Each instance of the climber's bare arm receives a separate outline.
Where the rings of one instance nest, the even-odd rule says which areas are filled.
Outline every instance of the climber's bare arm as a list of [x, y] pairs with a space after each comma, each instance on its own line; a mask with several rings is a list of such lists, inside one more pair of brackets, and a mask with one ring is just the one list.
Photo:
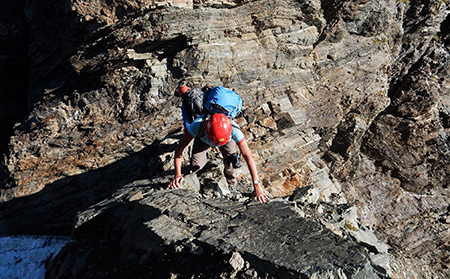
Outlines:
[[255, 199], [262, 203], [263, 203], [270, 200], [269, 199], [263, 191], [261, 184], [259, 181], [259, 175], [257, 170], [257, 166], [250, 149], [245, 139], [245, 137], [240, 143], [239, 141], [238, 145], [242, 155], [244, 158], [246, 162], [253, 180], [255, 183], [253, 184], [254, 188], [254, 191]]
[[182, 155], [184, 150], [188, 144], [192, 141], [192, 137], [189, 137], [185, 135], [183, 135], [175, 150], [175, 156], [174, 160], [175, 170], [175, 176], [169, 184], [169, 188], [176, 189], [180, 188], [183, 177], [181, 172], [182, 160]]

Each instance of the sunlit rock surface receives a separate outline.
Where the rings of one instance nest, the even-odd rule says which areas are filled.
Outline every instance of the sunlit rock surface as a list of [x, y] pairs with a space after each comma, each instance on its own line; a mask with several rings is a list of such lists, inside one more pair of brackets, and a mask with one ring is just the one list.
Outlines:
[[[43, 5], [36, 1], [28, 0], [21, 4], [8, 4], [4, 10], [12, 13], [0, 22], [11, 45], [2, 44], [0, 63], [8, 66], [13, 58], [18, 61], [8, 74], [21, 79], [5, 78], [2, 82], [2, 111], [9, 119], [2, 128], [2, 141], [7, 148], [4, 152], [1, 174], [0, 233], [71, 234], [74, 230], [73, 221], [80, 213], [105, 200], [124, 186], [143, 179], [162, 178], [150, 188], [163, 189], [172, 173], [173, 150], [181, 133], [180, 101], [172, 94], [179, 80], [184, 78], [190, 86], [200, 87], [207, 83], [224, 85], [235, 89], [243, 98], [247, 116], [238, 121], [245, 133], [257, 162], [265, 189], [271, 196], [329, 206], [356, 206], [356, 228], [372, 231], [389, 249], [391, 272], [378, 268], [381, 273], [404, 278], [423, 278], [448, 275], [449, 251], [448, 135], [449, 131], [449, 4], [445, 1], [252, 1], [112, 1], [107, 4], [97, 1], [48, 1]], [[250, 178], [244, 166], [240, 174], [240, 190], [250, 195]], [[220, 177], [220, 172], [212, 166], [210, 179]], [[25, 75], [14, 73], [28, 65]], [[324, 218], [319, 211], [316, 221], [323, 224]], [[315, 215], [299, 209], [295, 214]], [[10, 88], [23, 88], [15, 94]], [[12, 111], [11, 103], [20, 108]], [[370, 251], [372, 245], [362, 245]]]

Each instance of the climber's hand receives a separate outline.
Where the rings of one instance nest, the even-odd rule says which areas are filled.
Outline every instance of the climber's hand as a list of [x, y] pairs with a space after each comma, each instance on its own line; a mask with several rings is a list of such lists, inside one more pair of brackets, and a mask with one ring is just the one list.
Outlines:
[[256, 184], [254, 184], [254, 199], [259, 202], [262, 203], [264, 203], [270, 201], [269, 197], [265, 194], [260, 184], [258, 183]]
[[177, 175], [169, 184], [169, 188], [174, 189], [179, 189], [181, 186], [181, 184], [184, 179], [182, 175]]

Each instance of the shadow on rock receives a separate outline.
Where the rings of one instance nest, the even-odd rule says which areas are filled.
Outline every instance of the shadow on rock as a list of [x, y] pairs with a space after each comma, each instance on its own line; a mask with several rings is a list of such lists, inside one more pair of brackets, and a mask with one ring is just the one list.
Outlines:
[[[78, 175], [65, 178], [52, 183], [36, 194], [11, 200], [0, 204], [0, 234], [34, 234], [67, 235], [71, 234], [74, 218], [79, 212], [83, 212], [91, 206], [107, 198], [117, 189], [133, 181], [145, 178], [149, 178], [149, 174], [158, 172], [163, 176], [168, 173], [162, 172], [160, 160], [156, 159], [160, 153], [174, 148], [174, 146], [161, 146], [155, 144], [107, 166]], [[149, 187], [157, 188], [166, 186], [157, 182]]]
[[[79, 214], [78, 218], [83, 215], [88, 216], [74, 232], [77, 240], [66, 246], [50, 264], [45, 278], [223, 278], [281, 278], [285, 279], [298, 278], [380, 278], [369, 264], [367, 255], [363, 248], [353, 242], [339, 237], [319, 223], [300, 217], [293, 209], [291, 204], [283, 202], [273, 202], [263, 205], [255, 203], [245, 204], [221, 198], [205, 198], [193, 191], [185, 190], [153, 190], [151, 195], [136, 200], [117, 202], [119, 199], [110, 199], [91, 207], [91, 210]], [[135, 182], [125, 186], [116, 193], [116, 197], [133, 192], [139, 187]]]

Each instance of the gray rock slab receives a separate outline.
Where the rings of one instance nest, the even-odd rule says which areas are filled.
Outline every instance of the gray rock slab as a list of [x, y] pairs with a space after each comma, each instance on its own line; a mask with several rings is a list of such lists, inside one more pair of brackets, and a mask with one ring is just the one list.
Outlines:
[[[180, 240], [188, 235], [183, 227], [195, 232], [196, 240], [221, 249], [226, 252], [238, 251], [243, 258], [257, 265], [263, 262], [269, 262], [273, 265], [285, 268], [295, 273], [310, 276], [316, 276], [322, 272], [328, 272], [338, 278], [352, 278], [339, 276], [341, 274], [356, 275], [365, 268], [368, 258], [362, 246], [338, 236], [321, 224], [301, 217], [295, 212], [291, 204], [279, 201], [266, 204], [259, 204], [255, 202], [245, 205], [221, 198], [211, 199], [204, 201], [189, 191], [165, 191], [139, 201], [142, 206], [149, 206], [159, 209], [166, 216], [151, 220], [153, 231], [166, 241], [173, 241], [175, 237]], [[169, 221], [170, 217], [180, 222], [177, 226], [175, 221]], [[172, 232], [171, 228], [174, 224], [178, 228]], [[166, 226], [165, 230], [158, 229]]]

